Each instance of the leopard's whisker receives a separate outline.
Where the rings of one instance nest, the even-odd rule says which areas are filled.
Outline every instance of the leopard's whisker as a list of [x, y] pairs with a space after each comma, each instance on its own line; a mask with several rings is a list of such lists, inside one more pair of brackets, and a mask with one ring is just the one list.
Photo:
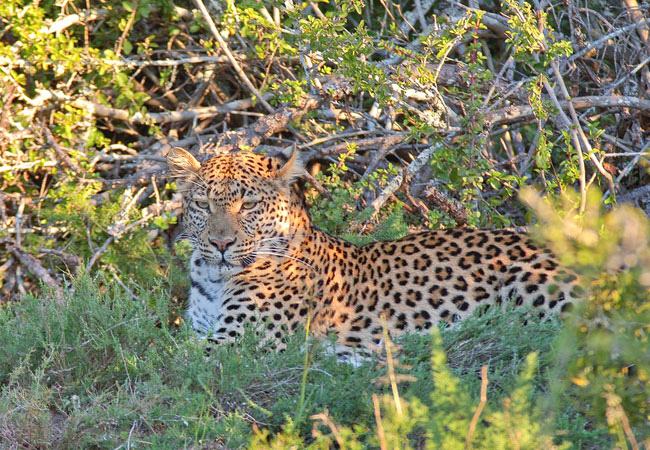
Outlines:
[[262, 251], [255, 251], [255, 255], [264, 255], [282, 257], [290, 259], [303, 264], [313, 270], [314, 268], [313, 266], [305, 261], [295, 257], [282, 253], [278, 253], [264, 250]]
[[313, 234], [297, 234], [289, 236], [277, 236], [266, 238], [257, 239], [256, 243], [264, 243], [277, 241], [281, 243], [288, 243], [294, 239], [302, 239], [307, 237], [311, 237], [316, 236]]

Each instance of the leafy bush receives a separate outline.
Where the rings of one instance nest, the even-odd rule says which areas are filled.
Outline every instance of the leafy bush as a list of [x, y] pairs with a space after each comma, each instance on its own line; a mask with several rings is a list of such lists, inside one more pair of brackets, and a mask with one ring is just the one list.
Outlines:
[[557, 366], [554, 379], [559, 381], [552, 386], [555, 397], [570, 395], [574, 409], [592, 417], [600, 426], [608, 426], [618, 437], [619, 444], [623, 445], [635, 433], [645, 439], [650, 438], [650, 349], [649, 341], [650, 306], [650, 223], [640, 211], [625, 205], [602, 215], [597, 193], [593, 191], [584, 216], [574, 216], [571, 206], [577, 203], [575, 198], [566, 198], [561, 213], [554, 212], [544, 200], [527, 193], [526, 198], [536, 211], [543, 224], [539, 232], [568, 267], [572, 267], [583, 276], [583, 282], [591, 293], [588, 301], [579, 306], [577, 313], [570, 317], [568, 325], [558, 341]]
[[440, 448], [451, 449], [472, 447], [477, 448], [560, 448], [552, 444], [551, 423], [535, 405], [532, 399], [533, 385], [532, 380], [537, 369], [537, 358], [535, 353], [529, 354], [522, 373], [517, 377], [515, 389], [502, 402], [500, 406], [490, 402], [486, 408], [488, 377], [483, 377], [485, 385], [478, 408], [474, 398], [465, 390], [460, 381], [448, 368], [439, 332], [435, 330], [433, 334], [432, 372], [434, 389], [428, 402], [421, 397], [411, 396], [406, 399], [394, 394], [384, 394], [379, 401], [375, 396], [374, 411], [376, 423], [370, 425], [372, 432], [367, 429], [368, 424], [348, 426], [336, 425], [327, 413], [312, 416], [316, 424], [313, 434], [314, 440], [309, 446], [297, 433], [293, 423], [289, 422], [280, 433], [269, 441], [268, 434], [260, 432], [252, 442], [252, 448], [286, 448], [292, 444], [303, 448], [330, 448], [335, 441], [342, 448], [363, 448], [369, 446], [387, 448]]
[[[62, 6], [51, 2], [8, 0], [0, 4], [0, 21], [4, 30], [0, 39], [0, 83], [3, 87], [0, 154], [3, 165], [2, 175], [3, 217], [7, 211], [11, 217], [0, 225], [0, 239], [15, 239], [19, 253], [46, 255], [45, 265], [59, 281], [84, 266], [90, 270], [100, 266], [126, 282], [142, 283], [170, 270], [169, 252], [160, 233], [177, 221], [161, 208], [161, 195], [158, 189], [113, 189], [126, 183], [103, 178], [110, 161], [123, 161], [124, 154], [136, 155], [137, 142], [127, 138], [98, 118], [96, 108], [116, 107], [128, 110], [127, 114], [146, 113], [145, 103], [151, 98], [131, 75], [132, 71], [120, 57], [154, 50], [128, 41], [129, 31], [137, 39], [151, 42], [156, 35], [142, 36], [142, 26], [154, 9], [162, 19], [176, 21], [171, 3], [165, 0], [129, 2], [115, 1], [102, 2], [101, 7], [82, 11], [71, 1]], [[2, 272], [4, 297], [18, 299], [15, 295], [38, 289], [38, 274], [23, 278], [34, 268], [26, 265], [21, 269], [4, 250], [0, 258], [7, 265]], [[111, 178], [120, 178], [120, 163], [108, 169], [113, 171]], [[99, 20], [99, 27], [90, 32], [90, 23]], [[139, 264], [127, 263], [138, 259]]]

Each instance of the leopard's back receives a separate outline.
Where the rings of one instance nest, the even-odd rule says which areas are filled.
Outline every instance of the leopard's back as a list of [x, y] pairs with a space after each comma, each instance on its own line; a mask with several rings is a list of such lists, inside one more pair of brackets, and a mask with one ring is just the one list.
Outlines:
[[347, 253], [347, 260], [341, 260], [341, 251], [334, 247], [333, 251], [337, 258], [321, 257], [320, 260], [333, 262], [321, 270], [334, 290], [326, 285], [322, 293], [326, 305], [316, 317], [323, 317], [322, 328], [335, 323], [339, 336], [345, 345], [378, 344], [384, 325], [393, 333], [425, 331], [441, 322], [452, 323], [467, 317], [482, 305], [500, 305], [506, 302], [534, 307], [542, 317], [549, 312], [563, 312], [581, 296], [581, 290], [576, 276], [562, 267], [549, 251], [536, 245], [526, 234], [505, 230], [452, 229], [417, 233], [398, 240], [372, 243]]

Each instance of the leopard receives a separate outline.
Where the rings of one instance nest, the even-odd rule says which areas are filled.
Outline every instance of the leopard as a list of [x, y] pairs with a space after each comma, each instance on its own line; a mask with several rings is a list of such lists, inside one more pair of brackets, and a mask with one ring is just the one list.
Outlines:
[[542, 316], [567, 310], [583, 296], [577, 275], [561, 265], [556, 256], [525, 233], [510, 229], [454, 228], [416, 232], [397, 240], [378, 241], [359, 246], [321, 230], [311, 221], [303, 196], [294, 186], [306, 171], [295, 150], [291, 155], [262, 155], [249, 150], [217, 154], [201, 163], [187, 150], [175, 148], [168, 153], [168, 164], [182, 194], [183, 228], [181, 237], [190, 241], [189, 272], [190, 286], [186, 318], [196, 333], [214, 343], [235, 342], [248, 326], [259, 327], [264, 341], [272, 342], [281, 350], [287, 335], [308, 324], [310, 333], [316, 338], [333, 343], [333, 350], [341, 361], [357, 361], [381, 351], [385, 329], [391, 338], [407, 333], [425, 333], [433, 327], [451, 325], [468, 317], [481, 307], [509, 304], [528, 307]]

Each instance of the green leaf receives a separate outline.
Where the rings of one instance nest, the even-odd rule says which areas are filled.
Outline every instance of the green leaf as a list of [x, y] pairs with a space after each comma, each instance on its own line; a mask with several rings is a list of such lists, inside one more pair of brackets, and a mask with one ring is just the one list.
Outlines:
[[118, 85], [118, 86], [122, 87], [128, 84], [128, 77], [125, 73], [121, 72], [120, 72], [116, 74], [116, 81]]
[[449, 174], [449, 178], [452, 183], [457, 183], [460, 181], [460, 177], [459, 172], [457, 168], [452, 168]]
[[133, 47], [129, 40], [124, 40], [123, 45], [123, 53], [127, 55], [131, 54]]

